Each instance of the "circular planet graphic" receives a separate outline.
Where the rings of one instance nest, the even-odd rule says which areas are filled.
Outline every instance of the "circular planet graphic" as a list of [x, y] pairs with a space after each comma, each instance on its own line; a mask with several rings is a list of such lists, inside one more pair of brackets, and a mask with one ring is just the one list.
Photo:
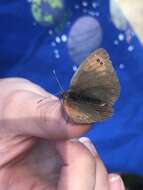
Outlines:
[[117, 0], [110, 0], [110, 12], [113, 24], [114, 24], [117, 29], [125, 31], [127, 29], [128, 25], [127, 21], [124, 16], [118, 4], [117, 5]]
[[55, 22], [57, 23], [62, 18], [64, 14], [64, 4], [63, 0], [32, 0], [31, 5], [32, 10], [32, 14], [34, 18], [38, 23], [46, 25], [50, 25], [55, 24]]
[[97, 19], [90, 16], [82, 16], [84, 17], [80, 17], [73, 25], [70, 31], [68, 41], [68, 45], [69, 53], [74, 61], [75, 61], [75, 63], [79, 65], [91, 52], [97, 48], [98, 48], [101, 43], [102, 39], [102, 30], [100, 24], [97, 20]]

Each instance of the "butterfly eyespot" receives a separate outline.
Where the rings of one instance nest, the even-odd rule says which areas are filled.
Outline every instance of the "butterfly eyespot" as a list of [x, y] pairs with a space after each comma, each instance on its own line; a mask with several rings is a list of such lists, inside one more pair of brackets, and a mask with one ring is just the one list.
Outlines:
[[95, 60], [99, 63], [100, 61], [100, 59]]

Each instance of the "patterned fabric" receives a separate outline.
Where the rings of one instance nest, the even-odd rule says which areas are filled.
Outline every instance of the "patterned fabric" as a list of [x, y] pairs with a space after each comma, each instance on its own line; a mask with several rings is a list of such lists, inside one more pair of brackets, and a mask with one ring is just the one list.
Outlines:
[[143, 101], [143, 50], [142, 46], [136, 36], [123, 16], [114, 0], [109, 1], [105, 0], [88, 0], [84, 1], [78, 0], [26, 0], [0, 0], [0, 7], [0, 74], [1, 78], [6, 77], [24, 77], [40, 85], [51, 93], [57, 94], [60, 90], [52, 71], [55, 70], [59, 80], [65, 90], [67, 89], [71, 78], [74, 72], [83, 59], [92, 51], [97, 48], [102, 47], [106, 49], [109, 53], [115, 69], [119, 78], [121, 86], [121, 94], [119, 99], [115, 105], [115, 113], [111, 119], [97, 124], [87, 134], [95, 144], [101, 157], [109, 171], [124, 172], [143, 174]]

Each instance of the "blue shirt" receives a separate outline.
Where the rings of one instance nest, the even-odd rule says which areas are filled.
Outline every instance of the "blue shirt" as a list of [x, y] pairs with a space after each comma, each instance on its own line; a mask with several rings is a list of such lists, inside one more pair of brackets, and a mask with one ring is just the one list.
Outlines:
[[139, 41], [122, 14], [118, 16], [118, 8], [116, 4], [111, 1], [111, 5], [107, 0], [94, 1], [90, 0], [83, 1], [79, 0], [70, 0], [66, 1], [58, 0], [47, 0], [44, 4], [42, 0], [16, 0], [12, 1], [8, 0], [0, 0], [0, 7], [0, 74], [1, 78], [6, 77], [24, 77], [40, 85], [51, 93], [57, 94], [60, 90], [53, 74], [53, 68], [56, 72], [59, 80], [65, 90], [67, 89], [72, 76], [77, 67], [88, 54], [95, 49], [101, 47], [105, 48], [109, 53], [115, 69], [119, 78], [121, 86], [121, 94], [115, 106], [115, 112], [112, 118], [103, 122], [95, 124], [87, 134], [95, 144], [99, 153], [105, 164], [110, 172], [126, 172], [139, 174], [143, 174], [143, 96], [143, 50]]

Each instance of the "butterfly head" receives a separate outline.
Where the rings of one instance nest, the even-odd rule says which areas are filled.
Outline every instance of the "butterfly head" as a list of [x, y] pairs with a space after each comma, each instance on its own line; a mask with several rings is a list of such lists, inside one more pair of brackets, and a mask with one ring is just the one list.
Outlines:
[[67, 91], [63, 91], [65, 92], [61, 92], [59, 95], [59, 97], [64, 99], [68, 98], [69, 94]]

